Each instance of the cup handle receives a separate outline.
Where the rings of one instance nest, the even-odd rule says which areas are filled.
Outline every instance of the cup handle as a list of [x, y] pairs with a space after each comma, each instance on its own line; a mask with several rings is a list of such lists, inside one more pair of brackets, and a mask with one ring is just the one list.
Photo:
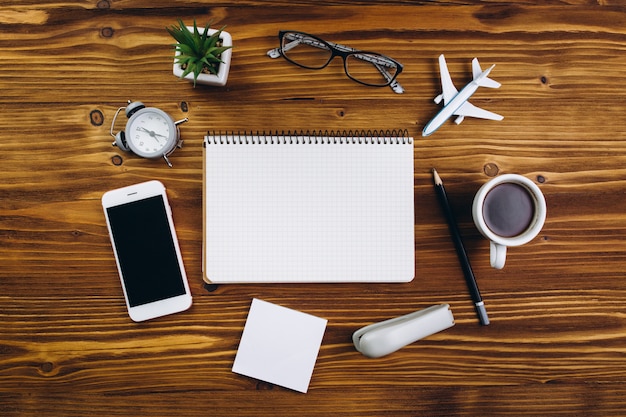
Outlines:
[[492, 267], [497, 269], [501, 269], [504, 267], [506, 258], [507, 247], [503, 245], [498, 244], [490, 240], [490, 262]]

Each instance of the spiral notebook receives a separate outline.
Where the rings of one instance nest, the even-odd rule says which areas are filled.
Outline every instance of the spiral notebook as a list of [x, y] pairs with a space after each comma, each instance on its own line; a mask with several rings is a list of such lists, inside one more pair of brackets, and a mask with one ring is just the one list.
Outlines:
[[413, 139], [405, 132], [367, 132], [318, 133], [314, 132], [261, 134], [248, 132], [234, 134], [209, 132], [204, 140], [203, 253], [203, 278], [208, 283], [387, 282], [410, 282], [415, 275], [413, 167]]

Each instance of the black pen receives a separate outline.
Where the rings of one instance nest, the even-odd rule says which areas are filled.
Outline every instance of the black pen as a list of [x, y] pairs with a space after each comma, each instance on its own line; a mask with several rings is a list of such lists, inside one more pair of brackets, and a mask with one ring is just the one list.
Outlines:
[[456, 250], [466, 281], [472, 299], [475, 305], [476, 311], [481, 324], [484, 325], [489, 325], [489, 319], [480, 293], [465, 249], [461, 237], [456, 220], [449, 204], [443, 183], [434, 167], [432, 170], [435, 187], [440, 204], [446, 217], [449, 228]]

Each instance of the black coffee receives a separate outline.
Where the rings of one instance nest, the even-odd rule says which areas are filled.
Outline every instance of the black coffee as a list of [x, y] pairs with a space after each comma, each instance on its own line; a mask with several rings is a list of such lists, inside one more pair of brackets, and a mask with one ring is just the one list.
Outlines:
[[492, 232], [503, 237], [514, 237], [520, 235], [530, 226], [534, 216], [534, 203], [533, 198], [529, 192], [524, 186], [513, 183], [503, 183], [496, 186], [487, 193], [483, 205], [483, 212], [485, 223]]

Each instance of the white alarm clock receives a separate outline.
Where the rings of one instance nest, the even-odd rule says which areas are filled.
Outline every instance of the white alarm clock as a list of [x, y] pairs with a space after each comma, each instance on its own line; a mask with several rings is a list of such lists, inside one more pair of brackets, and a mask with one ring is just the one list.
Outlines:
[[[132, 102], [129, 99], [127, 107], [120, 107], [115, 114], [111, 126], [111, 135], [116, 139], [112, 144], [125, 151], [131, 151], [137, 155], [145, 158], [154, 159], [163, 157], [168, 166], [172, 166], [168, 156], [177, 148], [183, 147], [178, 125], [187, 121], [187, 117], [175, 122], [172, 117], [162, 110], [154, 107], [147, 107], [140, 101]], [[113, 131], [117, 116], [123, 109], [128, 119], [125, 130], [114, 135]]]

